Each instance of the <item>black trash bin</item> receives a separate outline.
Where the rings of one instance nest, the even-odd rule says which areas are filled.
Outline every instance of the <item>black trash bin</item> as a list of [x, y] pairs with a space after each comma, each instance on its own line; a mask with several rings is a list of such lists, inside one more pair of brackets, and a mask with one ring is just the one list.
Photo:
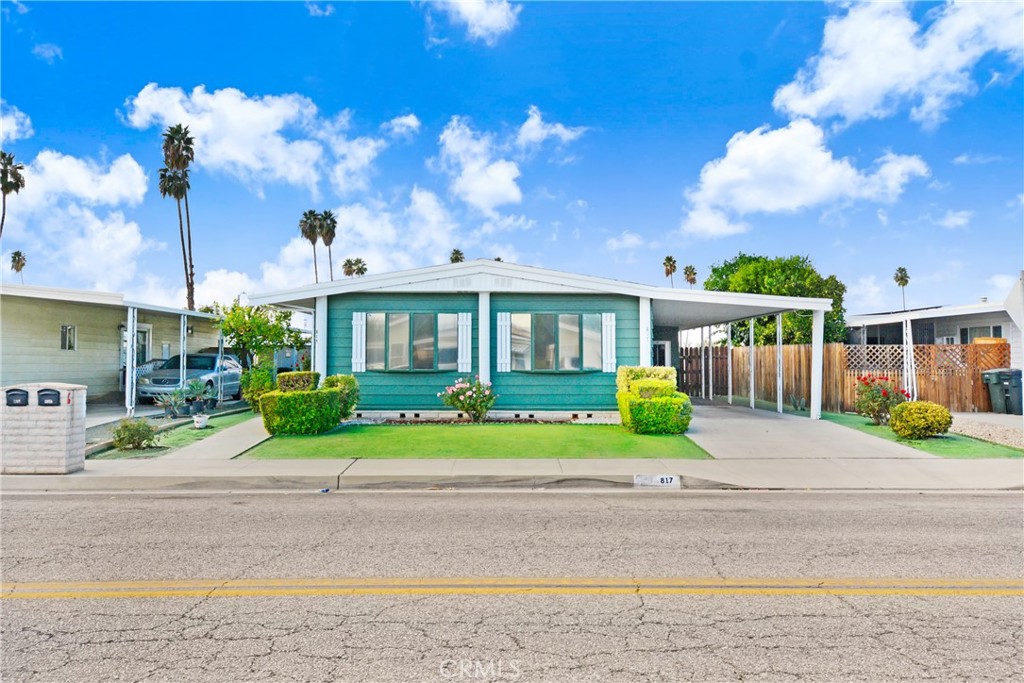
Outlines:
[[1006, 393], [1006, 412], [1015, 415], [1022, 415], [1022, 371], [1019, 369], [1011, 369], [1004, 372], [1006, 379], [1003, 385]]
[[1001, 369], [982, 371], [983, 382], [988, 386], [992, 407], [992, 412], [997, 413], [1007, 413], [1006, 396], [1002, 375], [1005, 371]]

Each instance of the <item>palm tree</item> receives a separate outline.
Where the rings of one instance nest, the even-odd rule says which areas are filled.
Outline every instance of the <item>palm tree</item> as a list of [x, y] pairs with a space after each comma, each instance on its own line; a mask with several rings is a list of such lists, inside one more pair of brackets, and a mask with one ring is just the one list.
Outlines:
[[182, 212], [181, 204], [189, 186], [189, 180], [188, 171], [173, 170], [165, 167], [159, 170], [158, 188], [162, 197], [171, 197], [176, 200], [179, 220], [179, 233], [181, 244], [186, 285], [187, 302], [189, 310], [194, 310], [194, 291], [191, 280]]
[[503, 261], [502, 257], [498, 256], [493, 259], [494, 261], [501, 262]]
[[905, 295], [905, 288], [909, 283], [910, 277], [905, 267], [898, 267], [893, 276], [894, 281], [901, 289], [903, 304], [903, 310], [906, 310]]
[[319, 230], [319, 234], [321, 239], [329, 251], [330, 278], [333, 282], [333, 258], [331, 250], [331, 246], [336, 236], [337, 220], [332, 211], [326, 210], [320, 215]]
[[684, 277], [686, 281], [692, 289], [693, 285], [696, 284], [697, 278], [697, 272], [696, 268], [692, 265], [688, 265], [684, 267]]
[[450, 256], [450, 263], [455, 263], [464, 262], [465, 258], [463, 252], [458, 249], [452, 249]]
[[23, 165], [14, 161], [14, 155], [6, 152], [0, 152], [0, 189], [2, 189], [2, 214], [0, 214], [0, 237], [2, 237], [3, 228], [6, 216], [6, 202], [8, 194], [12, 192], [17, 193], [25, 187], [25, 180], [22, 174], [24, 167]]
[[351, 258], [347, 258], [343, 263], [343, 274], [347, 277], [353, 277], [355, 273], [355, 259]]
[[183, 174], [185, 181], [181, 198], [184, 202], [185, 208], [185, 233], [187, 237], [187, 250], [183, 239], [183, 253], [187, 268], [186, 283], [188, 306], [188, 310], [195, 310], [194, 301], [195, 278], [188, 193], [190, 186], [188, 179], [189, 166], [194, 160], [194, 141], [187, 126], [178, 124], [168, 127], [166, 132], [162, 134], [163, 139], [162, 148], [166, 168]]
[[315, 281], [318, 283], [318, 275], [315, 246], [319, 236], [320, 232], [321, 214], [311, 209], [304, 212], [298, 224], [302, 237], [310, 241], [313, 249]]
[[358, 258], [353, 259], [353, 274], [356, 276], [362, 276], [366, 274], [367, 270], [367, 266], [365, 262], [362, 258]]
[[664, 272], [665, 276], [670, 278], [670, 286], [674, 287], [674, 280], [673, 276], [677, 269], [677, 263], [673, 256], [666, 256], [663, 262]]
[[18, 249], [11, 254], [11, 268], [13, 271], [21, 276], [21, 283], [24, 284], [24, 280], [22, 271], [26, 264], [26, 258], [23, 252]]

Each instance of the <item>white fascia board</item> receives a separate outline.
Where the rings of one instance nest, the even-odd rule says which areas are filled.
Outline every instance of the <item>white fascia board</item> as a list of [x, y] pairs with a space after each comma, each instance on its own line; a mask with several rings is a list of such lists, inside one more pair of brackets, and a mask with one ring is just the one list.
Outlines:
[[0, 295], [42, 299], [61, 302], [69, 302], [121, 307], [125, 306], [123, 295], [115, 293], [105, 292], [76, 290], [25, 285], [5, 284], [0, 288]]
[[123, 305], [134, 307], [141, 310], [179, 315], [185, 315], [191, 318], [196, 318], [212, 320], [219, 320], [223, 316], [197, 311], [192, 311], [185, 309], [152, 305], [138, 302], [129, 301], [125, 301]]
[[945, 318], [981, 314], [999, 313], [1006, 312], [1006, 306], [1001, 303], [986, 303], [960, 306], [955, 306], [882, 314], [865, 314], [849, 316], [846, 320], [847, 327], [859, 327], [900, 323], [906, 320], [916, 320]]

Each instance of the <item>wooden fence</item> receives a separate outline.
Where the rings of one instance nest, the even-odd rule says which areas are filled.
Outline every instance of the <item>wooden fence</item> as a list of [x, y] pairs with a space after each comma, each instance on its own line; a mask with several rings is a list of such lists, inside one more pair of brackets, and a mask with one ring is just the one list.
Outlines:
[[[992, 411], [987, 387], [982, 380], [981, 371], [1010, 366], [1009, 344], [971, 344], [967, 345], [915, 345], [914, 352], [919, 399], [941, 404], [955, 412]], [[886, 376], [903, 386], [903, 345], [861, 345], [825, 344], [823, 352], [822, 410], [836, 412], [852, 411], [857, 377], [868, 374]], [[701, 396], [701, 352], [704, 358], [703, 384], [705, 395], [723, 396], [727, 394], [728, 348], [714, 347], [710, 363], [706, 348], [682, 348], [679, 375], [680, 389], [694, 396]], [[810, 402], [811, 366], [811, 345], [785, 345], [783, 349], [783, 400], [788, 406], [793, 398]], [[755, 399], [776, 402], [776, 346], [754, 347], [755, 379]], [[733, 395], [747, 399], [749, 395], [749, 347], [734, 347], [732, 351], [733, 377]]]

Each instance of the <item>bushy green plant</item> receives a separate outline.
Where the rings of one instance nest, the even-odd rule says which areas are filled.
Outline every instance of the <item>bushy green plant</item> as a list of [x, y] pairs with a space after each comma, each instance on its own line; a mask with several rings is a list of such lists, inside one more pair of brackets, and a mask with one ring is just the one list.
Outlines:
[[145, 419], [132, 419], [124, 418], [114, 428], [112, 432], [113, 446], [119, 450], [142, 449], [156, 445], [158, 438], [155, 428]]
[[320, 380], [320, 372], [298, 371], [296, 372], [290, 372], [278, 373], [277, 380], [278, 389], [283, 392], [296, 391], [310, 391], [318, 388]]
[[673, 396], [663, 396], [652, 398], [642, 398], [632, 394], [626, 394], [620, 405], [625, 408], [624, 414], [628, 416], [628, 430], [640, 434], [681, 434], [687, 431], [692, 418], [692, 403], [686, 394], [676, 391]]
[[888, 425], [892, 409], [905, 401], [909, 398], [909, 393], [899, 388], [895, 381], [885, 376], [878, 376], [866, 375], [857, 378], [856, 393], [854, 408], [857, 413], [869, 418], [877, 425]]
[[340, 389], [320, 389], [309, 391], [291, 391], [285, 392], [278, 390], [266, 392], [260, 397], [260, 406], [265, 429], [272, 435], [289, 434], [313, 435], [327, 431], [339, 425], [340, 407]]
[[896, 406], [891, 411], [889, 426], [899, 437], [907, 439], [921, 439], [936, 436], [948, 432], [952, 424], [952, 418], [949, 410], [943, 406], [929, 401], [909, 401]]
[[492, 391], [490, 382], [481, 382], [479, 375], [475, 379], [465, 378], [459, 378], [454, 385], [447, 387], [436, 395], [446, 405], [468, 414], [473, 422], [482, 422], [499, 396]]
[[243, 399], [248, 403], [252, 411], [258, 413], [260, 412], [260, 398], [266, 393], [275, 389], [275, 382], [273, 370], [265, 365], [259, 365], [243, 372], [241, 376], [241, 383]]
[[630, 387], [630, 392], [642, 398], [673, 397], [676, 392], [676, 386], [673, 381], [658, 379], [639, 379], [631, 382]]
[[677, 380], [676, 369], [672, 367], [640, 366], [621, 366], [617, 369], [616, 380], [616, 385], [617, 391], [630, 391], [630, 386], [633, 381], [644, 379], [657, 379], [670, 381], [673, 387], [677, 386]]
[[323, 388], [333, 388], [338, 389], [341, 393], [341, 420], [347, 419], [351, 416], [355, 406], [357, 405], [360, 397], [358, 381], [353, 375], [330, 375], [324, 379]]

